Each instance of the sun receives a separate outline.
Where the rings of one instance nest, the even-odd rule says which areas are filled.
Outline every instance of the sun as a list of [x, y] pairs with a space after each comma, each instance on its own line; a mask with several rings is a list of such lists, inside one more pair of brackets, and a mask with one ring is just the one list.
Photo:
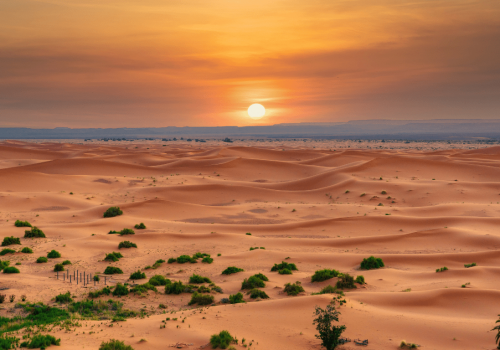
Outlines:
[[248, 107], [248, 115], [253, 119], [258, 119], [262, 118], [265, 114], [266, 111], [263, 105], [255, 103]]

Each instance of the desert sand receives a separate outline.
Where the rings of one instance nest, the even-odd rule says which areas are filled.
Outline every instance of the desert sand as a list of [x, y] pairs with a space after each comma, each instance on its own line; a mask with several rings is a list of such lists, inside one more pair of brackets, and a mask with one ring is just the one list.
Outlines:
[[[493, 327], [500, 310], [500, 203], [500, 147], [471, 148], [469, 144], [424, 143], [410, 144], [368, 143], [288, 142], [192, 143], [184, 142], [33, 142], [7, 141], [0, 143], [0, 240], [7, 236], [21, 237], [21, 247], [32, 247], [34, 254], [14, 253], [0, 257], [20, 269], [20, 274], [0, 274], [1, 293], [16, 295], [16, 303], [24, 293], [28, 301], [56, 305], [54, 297], [69, 290], [78, 302], [85, 299], [89, 291], [103, 287], [86, 286], [55, 279], [54, 264], [70, 259], [69, 269], [100, 275], [108, 265], [120, 267], [124, 273], [107, 279], [109, 285], [128, 282], [130, 274], [139, 269], [149, 277], [157, 274], [187, 283], [193, 272], [209, 278], [224, 290], [214, 294], [216, 306], [187, 306], [191, 294], [169, 295], [151, 292], [119, 298], [130, 311], [146, 310], [149, 316], [113, 323], [109, 320], [86, 320], [69, 332], [55, 328], [50, 333], [62, 339], [60, 349], [97, 349], [103, 340], [119, 339], [137, 349], [164, 349], [175, 343], [193, 344], [187, 348], [197, 349], [208, 344], [210, 336], [225, 329], [254, 349], [322, 349], [312, 322], [315, 304], [324, 307], [334, 298], [332, 294], [312, 295], [338, 279], [311, 283], [314, 271], [327, 268], [365, 278], [366, 284], [345, 292], [347, 303], [339, 307], [341, 324], [346, 324], [345, 337], [369, 339], [368, 349], [396, 349], [402, 340], [420, 344], [422, 349], [495, 349]], [[270, 278], [263, 289], [271, 298], [256, 302], [245, 295], [246, 304], [220, 304], [220, 300], [240, 291], [242, 279], [261, 272]], [[207, 252], [214, 260], [212, 264], [162, 264], [156, 269], [144, 269], [156, 260]], [[25, 228], [13, 226], [16, 220], [25, 220], [45, 231], [46, 239], [23, 238]], [[118, 250], [118, 243], [124, 240], [135, 242], [139, 248], [121, 249], [124, 258], [112, 263], [103, 261], [105, 254]], [[287, 258], [299, 268], [291, 275], [281, 275], [269, 269]], [[371, 255], [383, 259], [385, 268], [361, 271], [360, 262]], [[284, 283], [300, 281], [306, 292], [295, 297], [283, 293]], [[147, 228], [123, 237], [107, 232], [132, 227], [142, 221]], [[7, 300], [1, 305], [0, 316], [11, 317], [22, 312]], [[62, 256], [37, 265], [36, 259], [55, 248]], [[119, 205], [124, 215], [103, 219], [105, 209]], [[237, 266], [245, 271], [223, 276], [221, 272], [229, 266]], [[338, 349], [354, 349], [358, 346], [349, 343]], [[437, 273], [436, 269], [446, 266], [450, 270]], [[464, 268], [468, 263], [477, 263], [476, 267]], [[250, 251], [249, 247], [266, 247]]]

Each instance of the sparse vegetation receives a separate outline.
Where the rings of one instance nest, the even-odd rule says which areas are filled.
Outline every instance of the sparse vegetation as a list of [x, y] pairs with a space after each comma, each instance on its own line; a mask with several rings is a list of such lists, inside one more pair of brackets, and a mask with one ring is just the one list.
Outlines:
[[227, 268], [222, 272], [222, 274], [227, 275], [233, 274], [239, 272], [243, 272], [244, 270], [240, 268], [234, 267], [236, 266], [232, 266]]
[[224, 330], [219, 333], [220, 334], [215, 334], [211, 336], [210, 341], [210, 343], [213, 349], [219, 348], [222, 349], [227, 349], [232, 343], [236, 343], [237, 341], [228, 331]]
[[355, 282], [353, 276], [352, 276], [347, 273], [341, 273], [343, 274], [339, 274], [337, 284], [336, 282], [336, 287], [339, 289], [350, 289], [357, 288], [355, 284], [353, 283]]
[[385, 266], [381, 258], [376, 258], [373, 256], [368, 257], [370, 258], [365, 258], [361, 263], [361, 268], [364, 269], [368, 270], [371, 269], [375, 269], [380, 268]]
[[110, 207], [104, 212], [103, 216], [104, 218], [111, 217], [115, 217], [123, 214], [123, 211], [118, 207]]
[[71, 294], [68, 290], [68, 292], [63, 294], [63, 293], [60, 294], [55, 297], [55, 301], [61, 303], [69, 303], [73, 301], [72, 297], [71, 299]]
[[140, 224], [137, 224], [133, 227], [136, 229], [146, 229], [146, 228], [145, 224], [141, 222]]
[[117, 252], [113, 252], [106, 255], [104, 259], [106, 261], [114, 261], [112, 262], [120, 261], [118, 260], [124, 256], [121, 253]]
[[282, 261], [283, 262], [279, 264], [275, 264], [271, 269], [271, 271], [278, 271], [280, 275], [281, 274], [292, 274], [292, 271], [298, 270], [295, 264]]
[[304, 291], [303, 286], [302, 288], [301, 283], [300, 281], [296, 281], [296, 282], [292, 284], [290, 283], [285, 284], [284, 288], [284, 292], [288, 294], [287, 295], [291, 296], [295, 296]]
[[96, 298], [100, 297], [101, 295], [105, 295], [109, 296], [111, 293], [111, 288], [107, 286], [99, 290], [89, 292], [88, 297], [93, 299]]
[[56, 345], [59, 346], [60, 344], [60, 339], [57, 339], [53, 336], [47, 334], [47, 335], [46, 335], [39, 334], [35, 335], [29, 340], [22, 342], [20, 346], [23, 347], [35, 349], [36, 348], [44, 349], [52, 345]]
[[12, 236], [8, 237], [4, 237], [3, 241], [1, 245], [2, 246], [7, 246], [15, 244], [21, 244], [20, 239]]
[[102, 342], [99, 348], [99, 350], [135, 350], [129, 345], [125, 345], [123, 341], [119, 341], [114, 339], [109, 340], [111, 341], [106, 342]]
[[475, 263], [471, 263], [469, 264], [464, 264], [465, 269], [466, 268], [468, 268], [473, 267], [478, 265]]
[[444, 267], [436, 269], [436, 272], [441, 272], [446, 271], [449, 269], [447, 267]]
[[196, 304], [201, 305], [209, 305], [213, 303], [214, 302], [214, 298], [212, 295], [202, 294], [196, 292], [192, 294], [192, 297], [188, 305]]
[[38, 228], [38, 227], [35, 226], [30, 229], [32, 230], [26, 230], [25, 233], [24, 238], [44, 238], [46, 237], [43, 231]]
[[311, 279], [311, 282], [321, 282], [338, 276], [339, 275], [339, 271], [332, 269], [325, 269], [321, 270], [317, 270], [314, 274]]
[[123, 274], [123, 272], [120, 268], [112, 266], [107, 266], [104, 272], [104, 274]]
[[211, 283], [211, 281], [209, 278], [200, 276], [200, 275], [193, 274], [189, 279], [189, 283], [201, 284], [202, 283]]
[[58, 251], [54, 250], [51, 250], [47, 255], [47, 257], [52, 259], [56, 258], [60, 258], [61, 256], [61, 255]]
[[118, 249], [125, 248], [137, 248], [137, 246], [136, 244], [129, 241], [123, 241], [119, 243], [118, 248]]
[[16, 220], [15, 222], [15, 226], [18, 227], [32, 227], [32, 225], [27, 221]]
[[341, 335], [346, 329], [345, 325], [338, 326], [333, 324], [333, 322], [338, 322], [339, 320], [338, 315], [340, 314], [333, 305], [328, 305], [324, 310], [318, 306], [315, 307], [315, 311], [314, 313], [317, 317], [313, 320], [313, 325], [316, 325], [316, 328], [319, 334], [314, 336], [322, 341], [322, 345], [328, 350], [332, 350], [336, 348], [339, 343], [339, 339]]

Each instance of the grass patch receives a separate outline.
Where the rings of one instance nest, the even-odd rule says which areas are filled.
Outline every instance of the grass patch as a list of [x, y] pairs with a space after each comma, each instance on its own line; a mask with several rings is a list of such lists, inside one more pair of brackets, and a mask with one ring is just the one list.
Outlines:
[[58, 295], [55, 297], [55, 301], [61, 303], [69, 303], [73, 301], [73, 300], [69, 291], [66, 293], [62, 294], [62, 293]]
[[443, 272], [448, 270], [448, 268], [447, 267], [444, 267], [436, 269], [436, 272]]
[[478, 265], [475, 263], [471, 263], [469, 264], [464, 264], [465, 269], [466, 268], [468, 268], [473, 267]]
[[34, 337], [30, 340], [22, 342], [20, 346], [22, 347], [31, 348], [36, 349], [34, 348], [44, 349], [49, 346], [54, 345], [55, 345], [59, 346], [61, 340], [57, 339], [53, 336], [46, 334], [48, 335], [37, 334], [39, 335], [32, 336]]

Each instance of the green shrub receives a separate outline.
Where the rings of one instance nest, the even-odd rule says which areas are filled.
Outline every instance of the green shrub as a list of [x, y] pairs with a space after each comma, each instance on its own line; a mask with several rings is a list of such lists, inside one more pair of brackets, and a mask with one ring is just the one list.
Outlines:
[[254, 276], [262, 280], [263, 281], [269, 281], [268, 277], [261, 273], [257, 273], [259, 274], [255, 274]]
[[243, 296], [243, 294], [238, 292], [237, 294], [231, 295], [229, 297], [229, 302], [232, 304], [240, 303], [244, 303]]
[[35, 226], [30, 229], [32, 230], [26, 230], [25, 233], [24, 237], [27, 238], [44, 238], [46, 237], [42, 230], [41, 230]]
[[302, 282], [298, 281], [297, 282], [293, 284], [289, 283], [285, 284], [284, 288], [284, 292], [288, 294], [287, 295], [295, 296], [304, 291], [303, 286], [302, 288], [301, 283]]
[[335, 293], [337, 294], [344, 295], [343, 291], [338, 289], [339, 288], [329, 285], [321, 289], [321, 291], [317, 294], [331, 294]]
[[205, 257], [202, 259], [202, 263], [206, 263], [211, 264], [213, 262], [213, 258], [209, 257]]
[[60, 294], [55, 297], [55, 301], [61, 303], [69, 303], [73, 301], [72, 297], [71, 299], [71, 294], [68, 290], [68, 292], [63, 294], [62, 293]]
[[165, 293], [168, 294], [181, 294], [186, 289], [182, 282], [180, 281], [176, 281], [178, 282], [168, 283], [165, 287]]
[[342, 333], [346, 329], [345, 325], [335, 326], [337, 325], [332, 324], [334, 321], [339, 322], [338, 316], [340, 313], [336, 311], [334, 305], [328, 305], [324, 310], [318, 306], [315, 307], [315, 312], [314, 314], [318, 317], [313, 320], [313, 325], [316, 325], [316, 328], [319, 334], [314, 336], [322, 341], [322, 346], [328, 350], [332, 350], [336, 348], [339, 343], [339, 339]]
[[146, 227], [144, 223], [139, 223], [141, 224], [137, 224], [133, 227], [136, 229], [146, 229]]
[[131, 229], [127, 228], [123, 228], [125, 229], [122, 229], [119, 233], [120, 236], [127, 235], [134, 235], [135, 233], [135, 231]]
[[50, 258], [60, 258], [61, 256], [61, 254], [57, 251], [56, 250], [52, 250], [48, 253], [47, 257]]
[[141, 279], [145, 279], [147, 275], [139, 270], [136, 271], [130, 275], [130, 279], [134, 280]]
[[9, 266], [10, 262], [11, 261], [1, 261], [0, 259], [0, 270], [2, 270]]
[[290, 269], [286, 268], [279, 270], [278, 273], [284, 275], [291, 275], [292, 273], [292, 271]]
[[464, 264], [465, 269], [466, 268], [468, 268], [473, 267], [478, 265], [475, 263], [471, 263], [469, 264]]
[[176, 259], [177, 263], [181, 264], [188, 263], [196, 263], [197, 261], [190, 256], [188, 255], [182, 255]]
[[233, 274], [238, 272], [242, 272], [244, 271], [243, 269], [232, 266], [227, 268], [222, 272], [222, 274], [227, 275]]
[[365, 284], [365, 281], [364, 276], [360, 275], [359, 274], [356, 278], [355, 282], [361, 284]]
[[20, 273], [19, 269], [15, 268], [17, 267], [6, 267], [3, 269], [3, 273], [9, 274], [16, 273]]
[[40, 257], [35, 261], [38, 263], [47, 263], [48, 261], [49, 260], [45, 257]]
[[17, 348], [19, 345], [19, 341], [20, 339], [16, 337], [12, 337], [6, 336], [4, 337], [0, 337], [0, 349], [3, 350], [7, 350]]
[[21, 244], [20, 239], [12, 236], [10, 237], [4, 237], [3, 241], [1, 245], [2, 246], [7, 246], [15, 244]]
[[222, 349], [226, 349], [228, 348], [230, 344], [238, 342], [237, 341], [237, 340], [231, 336], [229, 332], [225, 330], [222, 330], [218, 335], [216, 334], [212, 335], [210, 339], [210, 343], [213, 349], [219, 348]]
[[264, 299], [268, 299], [269, 297], [264, 291], [257, 289], [252, 289], [246, 294], [249, 294], [251, 298], [255, 299], [258, 298]]
[[15, 226], [18, 227], [32, 227], [32, 226], [28, 221], [24, 221], [16, 220], [15, 222]]
[[311, 282], [321, 282], [338, 276], [339, 272], [335, 270], [325, 269], [321, 270], [317, 270], [314, 274], [311, 279]]
[[336, 284], [336, 287], [340, 289], [350, 289], [357, 288], [355, 284], [354, 283], [354, 277], [346, 273], [344, 274], [340, 274], [338, 280]]
[[123, 214], [123, 211], [118, 207], [110, 207], [104, 212], [103, 216], [104, 218], [109, 217], [115, 217]]
[[[97, 298], [102, 295], [108, 295], [108, 297], [111, 293], [111, 291], [110, 287], [104, 287], [103, 289], [89, 292], [88, 297], [91, 298]], [[93, 277], [97, 277], [99, 276], [95, 276]]]
[[209, 305], [213, 303], [214, 302], [214, 298], [212, 295], [200, 294], [196, 292], [192, 294], [192, 297], [188, 305], [196, 304], [201, 305]]
[[361, 263], [361, 268], [364, 269], [375, 269], [380, 268], [385, 266], [381, 258], [376, 258], [373, 256], [368, 257], [370, 258], [365, 258]]
[[104, 272], [104, 274], [123, 274], [123, 272], [120, 268], [112, 266], [107, 266]]
[[32, 249], [28, 247], [24, 247], [21, 251], [23, 253], [31, 254], [33, 253]]
[[149, 290], [151, 290], [155, 292], [159, 292], [158, 291], [155, 286], [148, 282], [146, 283], [134, 286], [130, 291], [137, 294], [141, 294], [146, 292]]
[[108, 342], [102, 342], [99, 348], [99, 350], [135, 350], [129, 345], [125, 345], [123, 341], [120, 341], [112, 339]]
[[5, 248], [1, 251], [0, 252], [0, 256], [3, 256], [7, 254], [12, 254], [16, 252], [15, 250], [9, 248]]
[[279, 264], [275, 264], [271, 269], [271, 271], [277, 271], [281, 270], [286, 269], [293, 271], [298, 270], [295, 264], [282, 261], [283, 262]]
[[175, 262], [178, 260], [175, 258], [169, 258], [167, 262], [170, 264]]
[[20, 346], [23, 347], [35, 349], [36, 348], [44, 349], [49, 346], [54, 345], [60, 346], [60, 339], [56, 339], [56, 338], [50, 335], [45, 335], [39, 334], [32, 337], [30, 341], [26, 341], [22, 342]]
[[62, 262], [62, 265], [68, 265], [73, 264], [68, 260], [66, 260]]
[[149, 279], [149, 283], [154, 286], [164, 286], [171, 283], [171, 281], [163, 276], [161, 275], [155, 275]]
[[189, 283], [201, 284], [202, 283], [211, 283], [211, 281], [209, 278], [200, 276], [200, 275], [193, 274], [189, 279]]
[[93, 278], [93, 280], [99, 282], [100, 280], [100, 276], [98, 275], [94, 275]]
[[123, 296], [128, 295], [129, 292], [128, 287], [118, 282], [113, 291], [113, 296]]
[[199, 286], [197, 290], [198, 293], [210, 293], [211, 291], [212, 290], [208, 287], [201, 285], [203, 286]]
[[121, 242], [120, 242], [118, 247], [119, 249], [124, 248], [137, 248], [137, 246], [136, 244], [129, 241], [123, 241]]
[[54, 272], [58, 272], [63, 271], [65, 270], [63, 264], [56, 264], [54, 267]]
[[117, 252], [113, 252], [106, 255], [104, 260], [109, 261], [114, 261], [112, 262], [120, 261], [118, 260], [124, 256], [121, 253]]
[[265, 284], [263, 280], [262, 280], [258, 277], [255, 275], [243, 280], [241, 289], [252, 289], [260, 287], [261, 288], [265, 287]]

